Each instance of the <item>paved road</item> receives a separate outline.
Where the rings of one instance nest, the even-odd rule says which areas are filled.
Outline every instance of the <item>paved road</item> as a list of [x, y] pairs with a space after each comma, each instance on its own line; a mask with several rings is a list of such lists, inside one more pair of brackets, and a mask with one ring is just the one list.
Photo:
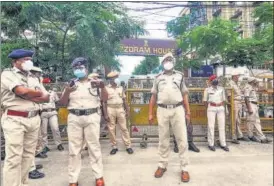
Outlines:
[[[234, 145], [230, 144], [230, 152], [226, 152], [218, 148], [216, 152], [212, 152], [207, 149], [206, 143], [201, 142], [197, 145], [202, 149], [200, 153], [189, 152], [190, 164], [189, 169], [191, 180], [189, 183], [181, 183], [180, 180], [178, 154], [171, 152], [168, 170], [162, 178], [158, 179], [153, 177], [154, 171], [156, 170], [158, 157], [157, 152], [157, 143], [149, 144], [148, 149], [140, 149], [138, 144], [133, 144], [135, 152], [133, 155], [128, 155], [121, 144], [119, 152], [113, 156], [109, 155], [110, 150], [108, 141], [102, 141], [102, 147], [104, 170], [104, 175], [107, 186], [174, 186], [178, 185], [201, 186], [273, 186], [273, 144], [268, 144], [250, 143], [244, 142], [240, 145]], [[44, 166], [43, 172], [47, 175], [42, 179], [30, 181], [30, 186], [68, 186], [67, 180], [67, 174], [68, 155], [67, 146], [65, 145], [66, 151], [62, 152], [54, 150], [54, 145], [52, 151], [48, 153], [49, 157], [47, 159], [37, 160], [37, 163], [42, 163]], [[83, 165], [81, 174], [79, 180], [81, 186], [94, 186], [94, 179], [88, 161], [88, 156], [85, 151], [83, 158]]]

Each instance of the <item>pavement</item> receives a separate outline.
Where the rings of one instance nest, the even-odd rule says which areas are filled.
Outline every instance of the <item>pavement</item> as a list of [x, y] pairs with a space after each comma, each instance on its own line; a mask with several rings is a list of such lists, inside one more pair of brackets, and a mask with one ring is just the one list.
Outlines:
[[[174, 186], [179, 185], [198, 186], [273, 186], [273, 144], [263, 144], [251, 142], [243, 142], [239, 145], [228, 143], [231, 152], [226, 152], [219, 148], [216, 149], [216, 152], [209, 151], [205, 142], [196, 142], [197, 146], [200, 148], [201, 152], [197, 153], [190, 151], [189, 154], [190, 163], [188, 168], [191, 179], [189, 183], [181, 183], [180, 178], [179, 159], [178, 155], [171, 150], [169, 165], [166, 172], [162, 178], [154, 178], [154, 173], [157, 167], [158, 156], [157, 151], [157, 143], [149, 143], [148, 149], [141, 149], [138, 143], [133, 143], [134, 154], [128, 155], [120, 139], [119, 144], [119, 150], [116, 155], [109, 155], [110, 147], [108, 140], [102, 140], [101, 143], [103, 157], [104, 171], [104, 175], [106, 186]], [[59, 152], [55, 146], [50, 145], [51, 150], [48, 154], [48, 159], [36, 159], [36, 164], [43, 164], [44, 168], [40, 170], [46, 174], [44, 178], [36, 180], [30, 180], [29, 186], [68, 186], [68, 147], [65, 143], [65, 151]], [[95, 186], [94, 178], [89, 164], [87, 150], [83, 154], [82, 170], [79, 179], [79, 186]]]

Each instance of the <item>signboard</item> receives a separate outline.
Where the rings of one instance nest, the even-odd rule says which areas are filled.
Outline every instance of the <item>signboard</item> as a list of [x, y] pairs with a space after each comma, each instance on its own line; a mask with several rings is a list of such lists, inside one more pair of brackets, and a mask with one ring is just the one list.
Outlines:
[[119, 53], [119, 55], [129, 55], [140, 56], [151, 55], [162, 56], [169, 52], [175, 53], [176, 45], [176, 41], [174, 40], [170, 40], [152, 39], [125, 39], [121, 41], [121, 49]]
[[213, 73], [213, 67], [208, 65], [202, 65], [200, 69], [196, 70], [195, 69], [191, 69], [191, 77], [208, 77], [212, 75]]

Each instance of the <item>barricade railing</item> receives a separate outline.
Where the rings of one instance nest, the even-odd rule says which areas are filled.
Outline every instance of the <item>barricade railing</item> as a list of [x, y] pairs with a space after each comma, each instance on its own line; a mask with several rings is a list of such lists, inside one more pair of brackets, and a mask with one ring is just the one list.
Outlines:
[[[157, 106], [154, 107], [154, 122], [151, 126], [148, 121], [148, 113], [149, 101], [151, 96], [150, 89], [128, 89], [126, 93], [127, 93], [128, 102], [130, 109], [130, 118], [128, 122], [130, 130], [130, 137], [135, 138], [142, 137], [144, 133], [151, 137], [158, 137], [157, 123], [157, 119], [156, 112]], [[191, 114], [191, 122], [193, 126], [193, 137], [206, 137], [207, 133], [207, 115], [206, 108], [203, 103], [202, 99], [205, 88], [189, 88], [189, 98]], [[232, 132], [235, 128], [234, 119], [234, 112], [228, 112], [230, 113], [228, 117], [226, 117], [226, 133], [227, 139], [232, 139]], [[231, 96], [227, 103], [226, 109], [230, 110], [234, 110], [233, 100], [234, 96], [232, 89], [225, 89], [231, 92]], [[216, 133], [218, 130], [217, 123], [215, 129]], [[218, 138], [218, 135], [215, 136]]]

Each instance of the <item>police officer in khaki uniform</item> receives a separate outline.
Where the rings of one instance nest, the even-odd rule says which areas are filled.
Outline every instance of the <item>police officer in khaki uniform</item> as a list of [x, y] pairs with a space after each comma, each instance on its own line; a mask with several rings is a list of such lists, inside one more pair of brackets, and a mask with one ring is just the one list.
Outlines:
[[204, 93], [203, 100], [207, 108], [208, 128], [208, 135], [207, 135], [209, 146], [208, 146], [210, 150], [215, 151], [214, 140], [214, 130], [216, 115], [217, 117], [218, 123], [219, 135], [220, 145], [223, 150], [228, 151], [229, 151], [229, 149], [226, 145], [225, 130], [225, 109], [224, 105], [226, 101], [225, 90], [223, 87], [219, 86], [218, 85], [217, 75], [213, 75], [209, 77], [210, 83], [211, 81], [211, 86], [205, 89]]
[[[36, 158], [40, 158], [44, 159], [47, 158], [46, 151], [43, 151], [44, 148], [42, 140], [41, 126], [39, 129], [38, 140], [36, 148], [35, 155]], [[42, 70], [38, 67], [33, 66], [30, 72], [35, 76], [43, 88], [44, 88], [43, 84], [42, 83]], [[38, 175], [38, 173], [38, 171], [36, 172], [37, 174], [33, 174], [35, 173], [35, 171], [31, 171], [30, 173], [30, 179], [31, 178], [36, 176], [31, 176], [31, 175]], [[42, 104], [39, 104], [40, 110], [39, 108], [40, 112], [40, 116], [41, 118], [41, 113], [42, 107], [41, 109], [42, 105], [41, 107]], [[34, 168], [35, 166], [32, 166], [31, 170], [35, 170]], [[34, 163], [32, 164], [34, 165]]]
[[149, 105], [149, 121], [151, 125], [153, 122], [153, 108], [157, 100], [158, 107], [157, 110], [157, 115], [159, 131], [159, 150], [160, 160], [156, 171], [154, 176], [158, 178], [162, 177], [165, 171], [168, 164], [168, 159], [170, 151], [169, 149], [170, 143], [170, 124], [178, 144], [180, 161], [181, 169], [181, 182], [188, 182], [190, 178], [187, 170], [188, 160], [188, 146], [186, 126], [185, 120], [190, 120], [190, 112], [188, 98], [188, 91], [183, 80], [183, 74], [179, 72], [174, 70], [175, 59], [171, 53], [167, 53], [163, 58], [162, 64], [164, 68], [164, 71], [156, 77], [154, 81], [152, 91], [151, 89], [152, 94]]
[[49, 147], [48, 146], [48, 124], [49, 124], [51, 129], [54, 141], [56, 146], [59, 151], [63, 151], [64, 149], [61, 142], [61, 137], [59, 128], [58, 121], [56, 106], [56, 102], [60, 101], [59, 100], [59, 98], [56, 92], [52, 89], [53, 90], [49, 90], [50, 98], [50, 102], [48, 103], [44, 103], [41, 105], [42, 109], [41, 116], [42, 121], [41, 125], [42, 143], [43, 148], [44, 146], [44, 151], [50, 151]]
[[[40, 169], [44, 167], [40, 164], [37, 165], [35, 162], [35, 159], [34, 159], [31, 166], [29, 174], [29, 179], [39, 179], [44, 177], [46, 175], [44, 174], [45, 173], [39, 172], [39, 168]], [[43, 151], [42, 137], [41, 132], [41, 124], [40, 127], [38, 137], [38, 141], [36, 146], [35, 157], [40, 158], [47, 158], [46, 152], [45, 154]], [[30, 72], [35, 76], [43, 88], [44, 89], [43, 85], [42, 84], [42, 71], [39, 67], [35, 67], [35, 65], [31, 70]], [[40, 112], [41, 110], [41, 104], [39, 104], [40, 108]]]
[[118, 151], [116, 139], [115, 130], [116, 120], [120, 127], [122, 134], [122, 139], [126, 147], [126, 152], [127, 150], [128, 154], [132, 154], [133, 152], [132, 148], [131, 147], [131, 142], [129, 132], [127, 128], [127, 122], [126, 122], [129, 115], [129, 108], [127, 104], [125, 99], [126, 97], [123, 87], [120, 86], [120, 82], [118, 78], [118, 73], [114, 72], [110, 72], [107, 76], [110, 80], [110, 84], [106, 87], [106, 89], [108, 93], [108, 99], [106, 103], [104, 105], [105, 116], [105, 120], [108, 122], [108, 126], [111, 144], [112, 144], [112, 149], [110, 153], [112, 155], [116, 154], [117, 150]]
[[233, 90], [234, 94], [234, 116], [235, 130], [233, 131], [232, 142], [232, 143], [239, 144], [241, 143], [238, 140], [246, 141], [249, 141], [248, 138], [244, 137], [240, 127], [241, 120], [241, 116], [242, 104], [244, 96], [243, 95], [243, 91], [240, 89], [238, 80], [239, 78], [240, 73], [236, 70], [235, 69], [232, 73], [232, 80], [230, 81], [230, 85]]
[[[107, 98], [107, 94], [104, 85], [102, 81], [88, 79], [87, 61], [88, 60], [82, 57], [78, 57], [72, 61], [72, 67], [75, 75], [77, 79], [72, 80], [69, 85], [65, 88], [59, 101], [60, 105], [67, 106], [69, 111], [68, 120], [68, 125], [67, 132], [68, 130], [69, 156], [69, 186], [78, 186], [78, 182], [79, 174], [81, 170], [81, 153], [83, 145], [83, 141], [85, 140], [87, 145], [92, 171], [96, 179], [96, 186], [104, 186], [102, 157], [101, 150], [99, 141], [100, 121], [100, 98], [105, 101]], [[100, 88], [100, 92], [96, 91], [98, 86]]]
[[8, 186], [28, 186], [28, 174], [32, 163], [34, 159], [34, 155], [38, 137], [38, 133], [40, 125], [39, 108], [39, 103], [45, 102], [49, 102], [49, 96], [38, 81], [36, 77], [29, 72], [33, 66], [32, 58], [33, 52], [28, 50], [19, 49], [11, 52], [8, 57], [12, 59], [13, 68], [4, 70], [1, 75], [1, 100], [4, 110], [4, 114], [2, 115], [1, 122], [5, 138], [6, 147], [5, 145], [6, 155], [3, 171], [3, 185]]
[[263, 143], [267, 143], [271, 142], [271, 140], [265, 137], [265, 136], [262, 131], [259, 115], [258, 98], [257, 99], [256, 89], [258, 85], [258, 83], [257, 79], [253, 77], [249, 77], [248, 80], [248, 85], [247, 83], [244, 89], [245, 102], [248, 110], [247, 118], [247, 122], [248, 136], [251, 141], [258, 142], [258, 140], [253, 134], [254, 127], [255, 129], [256, 134], [259, 139], [259, 142]]

